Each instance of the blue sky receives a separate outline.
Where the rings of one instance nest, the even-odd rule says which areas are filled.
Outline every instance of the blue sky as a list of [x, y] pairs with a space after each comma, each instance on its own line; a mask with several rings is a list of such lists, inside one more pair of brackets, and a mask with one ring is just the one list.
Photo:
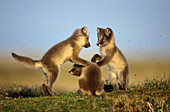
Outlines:
[[81, 54], [82, 57], [91, 57], [94, 53], [98, 53], [99, 49], [96, 45], [97, 41], [97, 33], [96, 28], [99, 27], [105, 28], [110, 27], [114, 32], [116, 43], [118, 47], [128, 59], [149, 58], [149, 59], [156, 58], [165, 58], [170, 57], [170, 0], [82, 0], [48, 0], [0, 0], [0, 57], [10, 58], [10, 53], [11, 51], [34, 58], [41, 58], [42, 56], [49, 48], [67, 38], [72, 34], [75, 29], [80, 28], [84, 26], [88, 26], [88, 31], [90, 36], [91, 48], [86, 49], [82, 49]]

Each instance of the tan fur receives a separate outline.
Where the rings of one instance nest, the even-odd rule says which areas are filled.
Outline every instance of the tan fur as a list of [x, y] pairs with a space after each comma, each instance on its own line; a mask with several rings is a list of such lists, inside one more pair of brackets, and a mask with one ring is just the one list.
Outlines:
[[17, 60], [29, 66], [34, 67], [40, 67], [45, 76], [43, 86], [42, 85], [45, 95], [53, 96], [58, 95], [53, 89], [53, 85], [57, 78], [59, 73], [60, 66], [67, 61], [69, 61], [86, 66], [90, 64], [92, 62], [89, 62], [79, 57], [79, 53], [83, 46], [87, 48], [90, 47], [90, 44], [88, 40], [89, 39], [89, 35], [87, 31], [87, 27], [83, 27], [83, 28], [75, 30], [71, 37], [57, 44], [47, 51], [41, 60], [34, 60], [30, 58], [22, 56], [17, 55], [14, 53], [12, 53], [12, 56]]
[[81, 67], [78, 65], [74, 65], [72, 69], [71, 69], [69, 73], [71, 73], [71, 74], [76, 76], [80, 76], [79, 81], [79, 88], [81, 92], [85, 95], [101, 96], [104, 96], [104, 92], [105, 93], [103, 88], [104, 86], [104, 79], [102, 73], [102, 72], [99, 66], [95, 64], [90, 64], [92, 65], [89, 65], [85, 67]]
[[109, 72], [108, 76], [109, 80], [114, 87], [115, 89], [119, 89], [119, 87], [118, 83], [119, 81], [122, 85], [124, 90], [128, 90], [127, 89], [129, 82], [129, 77], [128, 73], [129, 71], [128, 64], [124, 56], [118, 48], [116, 47], [115, 42], [115, 38], [113, 32], [110, 28], [102, 29], [104, 28], [97, 28], [98, 34], [98, 42], [97, 44], [100, 48], [100, 55], [96, 54], [92, 57], [91, 61], [94, 62], [98, 61], [97, 63], [99, 66], [108, 65], [109, 71]]

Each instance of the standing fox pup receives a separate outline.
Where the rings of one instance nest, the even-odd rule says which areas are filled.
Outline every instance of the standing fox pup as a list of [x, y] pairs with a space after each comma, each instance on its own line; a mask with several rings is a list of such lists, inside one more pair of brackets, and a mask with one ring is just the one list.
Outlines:
[[118, 82], [120, 81], [120, 83], [123, 87], [124, 90], [128, 90], [127, 89], [129, 83], [129, 79], [128, 70], [129, 72], [128, 64], [125, 58], [119, 49], [116, 47], [115, 42], [115, 38], [113, 32], [110, 28], [102, 29], [104, 28], [97, 28], [97, 32], [98, 38], [97, 46], [101, 47], [100, 48], [100, 53], [101, 55], [96, 54], [92, 57], [91, 61], [94, 62], [98, 61], [97, 64], [97, 65], [101, 66], [106, 65], [108, 65], [109, 71], [108, 78], [111, 83], [114, 87], [114, 88], [118, 90], [119, 88]]
[[81, 65], [74, 64], [72, 69], [68, 72], [72, 74], [72, 75], [79, 76], [80, 76], [79, 81], [79, 89], [83, 94], [87, 95], [100, 96], [104, 96], [104, 92], [105, 93], [103, 88], [104, 86], [104, 80], [101, 69], [100, 68], [98, 65], [94, 64], [89, 65], [85, 67]]
[[57, 78], [59, 73], [60, 66], [67, 61], [69, 61], [86, 66], [89, 65], [90, 62], [87, 61], [79, 57], [79, 53], [82, 48], [83, 47], [87, 48], [90, 47], [89, 39], [89, 35], [87, 31], [87, 27], [83, 27], [83, 28], [75, 30], [71, 37], [57, 44], [47, 51], [41, 60], [34, 60], [30, 58], [22, 56], [20, 56], [14, 53], [12, 53], [12, 56], [17, 60], [27, 65], [32, 67], [36, 67], [40, 68], [45, 76], [44, 82], [42, 87], [43, 87], [44, 94], [47, 96], [52, 96], [59, 95], [53, 89], [53, 85]]

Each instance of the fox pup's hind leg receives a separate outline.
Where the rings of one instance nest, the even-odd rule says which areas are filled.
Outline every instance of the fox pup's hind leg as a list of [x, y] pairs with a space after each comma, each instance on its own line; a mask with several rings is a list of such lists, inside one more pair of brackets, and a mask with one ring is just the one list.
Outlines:
[[117, 74], [111, 71], [109, 71], [109, 77], [108, 78], [111, 83], [114, 87], [114, 89], [119, 90], [118, 79], [118, 78]]
[[48, 92], [47, 87], [43, 82], [42, 89], [45, 96], [50, 96], [52, 95]]
[[96, 93], [95, 91], [95, 96], [100, 96], [104, 97], [105, 93], [104, 88], [103, 90], [104, 86], [103, 88], [105, 82], [103, 77], [103, 80], [99, 83]]
[[129, 83], [129, 77], [128, 72], [128, 68], [126, 67], [123, 73], [123, 78], [124, 76], [123, 81], [124, 79], [123, 88], [125, 90], [127, 90]]
[[55, 92], [53, 88], [53, 85], [57, 78], [59, 71], [58, 67], [52, 63], [48, 63], [50, 64], [45, 64], [47, 65], [43, 64], [46, 66], [43, 66], [42, 70], [45, 76], [44, 82], [43, 84], [44, 88], [45, 88], [47, 89], [43, 89], [45, 95], [50, 96], [55, 96], [60, 94], [56, 92]]
[[97, 90], [95, 93], [95, 96], [100, 97], [100, 96], [104, 97], [105, 93], [105, 92], [102, 88], [101, 90]]
[[127, 88], [129, 84], [129, 76], [124, 76], [124, 77], [123, 90], [127, 90]]

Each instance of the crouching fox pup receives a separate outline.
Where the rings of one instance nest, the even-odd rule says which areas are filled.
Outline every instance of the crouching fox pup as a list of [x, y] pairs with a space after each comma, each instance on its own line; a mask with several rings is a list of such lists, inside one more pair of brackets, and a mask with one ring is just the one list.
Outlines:
[[79, 90], [85, 95], [102, 96], [104, 96], [105, 93], [103, 88], [104, 86], [104, 80], [101, 69], [100, 68], [98, 65], [94, 64], [89, 65], [85, 67], [81, 65], [74, 64], [72, 68], [69, 72], [70, 73], [73, 75], [77, 76], [81, 76], [79, 78]]
[[73, 34], [67, 39], [57, 44], [47, 51], [43, 57], [39, 60], [34, 60], [28, 57], [20, 56], [14, 53], [12, 53], [12, 56], [17, 60], [29, 66], [33, 67], [37, 67], [41, 69], [45, 77], [44, 79], [43, 88], [44, 94], [47, 96], [54, 96], [59, 94], [53, 90], [53, 85], [57, 78], [59, 74], [59, 70], [61, 65], [67, 61], [69, 61], [80, 64], [84, 66], [86, 66], [90, 64], [91, 63], [79, 57], [79, 53], [82, 48], [83, 47], [87, 48], [90, 47], [89, 39], [89, 35], [87, 29], [87, 27], [83, 27], [83, 28], [75, 30]]
[[121, 52], [117, 47], [115, 44], [115, 38], [113, 32], [110, 28], [102, 29], [104, 28], [97, 28], [97, 33], [98, 39], [97, 46], [101, 47], [100, 48], [100, 55], [96, 54], [92, 57], [91, 61], [94, 62], [98, 61], [97, 64], [97, 65], [101, 66], [106, 65], [108, 65], [109, 71], [108, 78], [110, 82], [114, 87], [115, 89], [119, 89], [118, 81], [122, 85], [124, 90], [128, 90], [127, 89], [129, 82], [129, 77], [128, 73], [129, 71], [128, 64], [124, 56]]

